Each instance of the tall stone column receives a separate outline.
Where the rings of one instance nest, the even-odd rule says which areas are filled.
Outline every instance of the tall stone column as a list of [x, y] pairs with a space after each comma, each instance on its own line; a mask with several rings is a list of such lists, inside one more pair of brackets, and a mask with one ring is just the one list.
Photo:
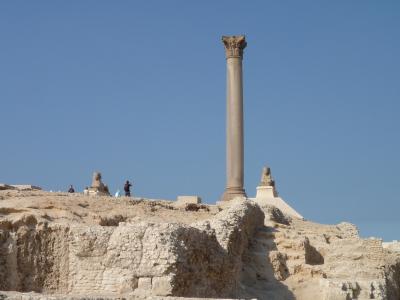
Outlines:
[[236, 197], [246, 197], [244, 187], [244, 152], [243, 119], [243, 95], [242, 72], [242, 66], [243, 50], [246, 46], [245, 36], [223, 36], [222, 40], [224, 44], [226, 52], [227, 70], [227, 105], [226, 128], [226, 161], [227, 179], [226, 188], [221, 200], [228, 201]]

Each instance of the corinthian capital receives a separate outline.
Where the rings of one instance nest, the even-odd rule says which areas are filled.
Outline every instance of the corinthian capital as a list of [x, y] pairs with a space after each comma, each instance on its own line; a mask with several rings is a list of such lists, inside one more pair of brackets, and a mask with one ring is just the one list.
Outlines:
[[245, 36], [243, 35], [239, 35], [241, 36], [222, 36], [222, 40], [224, 44], [226, 53], [226, 58], [242, 58], [243, 56], [243, 50], [246, 46], [247, 44], [245, 40]]

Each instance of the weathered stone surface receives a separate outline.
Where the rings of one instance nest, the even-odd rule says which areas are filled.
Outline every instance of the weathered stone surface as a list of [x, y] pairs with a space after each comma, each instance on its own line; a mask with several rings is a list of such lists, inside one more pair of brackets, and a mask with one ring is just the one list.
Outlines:
[[9, 290], [86, 295], [95, 293], [116, 294], [133, 292], [138, 288], [138, 294], [165, 296], [173, 295], [180, 296], [216, 297], [234, 295], [241, 268], [241, 256], [256, 229], [263, 224], [263, 214], [256, 204], [249, 202], [239, 202], [229, 209], [218, 214], [213, 218], [190, 225], [175, 223], [132, 223], [120, 222], [118, 226], [92, 226], [59, 224], [38, 222], [34, 216], [13, 223], [1, 222], [0, 237], [0, 290]]
[[178, 196], [177, 199], [174, 204], [177, 207], [186, 207], [187, 204], [200, 204], [201, 202], [201, 198], [198, 196]]
[[41, 190], [42, 188], [38, 186], [30, 185], [11, 185], [15, 188], [19, 190], [25, 191], [36, 190]]
[[9, 291], [1, 294], [0, 298], [18, 299], [175, 299], [179, 296], [184, 297], [286, 299], [377, 299], [399, 300], [400, 296], [400, 254], [396, 251], [384, 248], [380, 239], [361, 239], [356, 228], [353, 224], [323, 225], [288, 217], [275, 207], [265, 206], [259, 207], [255, 202], [242, 199], [231, 200], [228, 205], [215, 209], [191, 211], [175, 208], [173, 202], [140, 200], [136, 201], [106, 197], [91, 198], [76, 194], [7, 190], [0, 192], [0, 290]]
[[398, 300], [400, 293], [400, 255], [386, 251], [382, 246], [381, 240], [360, 238], [356, 227], [349, 223], [343, 223], [336, 225], [322, 225], [298, 219], [293, 219], [289, 222], [271, 222], [271, 216], [275, 213], [268, 207], [262, 207], [267, 216], [265, 228], [257, 231], [247, 254], [247, 261], [242, 275], [243, 297], [253, 297], [263, 299], [295, 299], [299, 300], [318, 299], [382, 299]]
[[[56, 294], [50, 295], [46, 295], [35, 293], [6, 292], [0, 292], [0, 299], [5, 300], [5, 299], [10, 300], [119, 300], [123, 299], [130, 300], [185, 300], [224, 300], [221, 298], [186, 298], [170, 296], [147, 296], [130, 294], [118, 295], [68, 295], [62, 295]], [[226, 300], [231, 300], [229, 299], [225, 299]]]
[[265, 166], [262, 171], [261, 178], [259, 186], [268, 186], [275, 187], [275, 181], [273, 180], [270, 167]]
[[283, 213], [281, 210], [274, 206], [266, 204], [259, 204], [265, 214], [265, 217], [266, 221], [270, 221], [282, 224], [289, 225], [292, 220], [292, 217]]
[[0, 184], [0, 190], [7, 190], [16, 189], [12, 186], [7, 184], [1, 183]]
[[19, 190], [24, 191], [37, 190], [41, 190], [41, 188], [37, 186], [31, 185], [10, 185], [2, 183], [0, 183], [0, 190]]

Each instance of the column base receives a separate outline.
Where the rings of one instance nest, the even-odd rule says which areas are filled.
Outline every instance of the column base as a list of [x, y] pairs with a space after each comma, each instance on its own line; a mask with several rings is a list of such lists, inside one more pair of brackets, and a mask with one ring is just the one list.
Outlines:
[[227, 187], [225, 191], [220, 200], [221, 201], [229, 201], [237, 197], [247, 198], [247, 196], [245, 191], [243, 188], [231, 187]]

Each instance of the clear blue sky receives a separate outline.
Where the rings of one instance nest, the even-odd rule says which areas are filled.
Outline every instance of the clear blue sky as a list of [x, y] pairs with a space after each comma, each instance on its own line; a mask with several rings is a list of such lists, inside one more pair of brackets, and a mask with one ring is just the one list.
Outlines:
[[221, 197], [225, 183], [225, 61], [221, 35], [246, 34], [248, 42], [244, 62], [245, 130], [245, 184], [248, 195], [253, 197], [263, 164], [270, 164], [281, 196], [308, 219], [324, 223], [347, 221], [357, 224], [363, 236], [380, 236], [387, 240], [400, 239], [400, 175], [400, 55], [400, 1], [176, 1], [0, 1], [0, 129], [0, 182], [37, 184], [48, 190], [66, 190], [71, 183], [79, 190], [90, 184], [93, 171], [99, 170], [113, 192], [127, 179], [134, 180], [134, 195], [168, 199], [185, 194], [198, 194], [209, 204]]

